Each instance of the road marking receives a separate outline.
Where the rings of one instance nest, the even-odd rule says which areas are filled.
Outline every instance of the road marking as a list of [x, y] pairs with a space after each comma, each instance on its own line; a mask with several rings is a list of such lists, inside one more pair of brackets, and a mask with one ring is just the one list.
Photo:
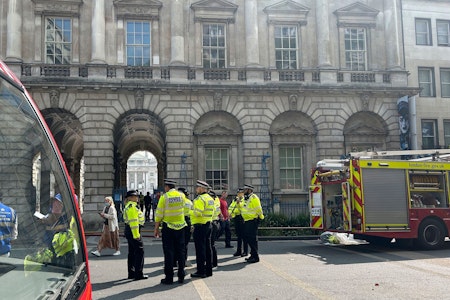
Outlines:
[[215, 298], [210, 290], [203, 280], [199, 279], [197, 280], [193, 280], [192, 282], [194, 286], [194, 287], [202, 300], [215, 300]]
[[276, 267], [264, 260], [260, 260], [260, 261], [263, 265], [265, 267], [286, 280], [291, 283], [301, 288], [311, 294], [320, 299], [326, 300], [333, 299], [332, 295], [329, 294], [297, 278], [291, 275]]

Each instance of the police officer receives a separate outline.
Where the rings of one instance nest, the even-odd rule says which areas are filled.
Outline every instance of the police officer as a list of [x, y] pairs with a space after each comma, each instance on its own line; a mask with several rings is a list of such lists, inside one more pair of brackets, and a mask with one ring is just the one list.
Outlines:
[[229, 211], [230, 217], [234, 220], [234, 224], [237, 237], [237, 249], [233, 256], [241, 256], [243, 257], [248, 255], [248, 246], [247, 242], [243, 240], [244, 232], [244, 221], [241, 214], [241, 207], [244, 201], [244, 188], [239, 188], [236, 196], [231, 203], [229, 207]]
[[212, 276], [212, 261], [211, 238], [211, 223], [213, 216], [215, 207], [214, 206], [214, 199], [208, 194], [208, 190], [210, 187], [207, 182], [197, 180], [196, 187], [196, 192], [197, 196], [193, 202], [193, 208], [191, 216], [191, 221], [194, 228], [193, 235], [195, 246], [197, 268], [196, 272], [191, 274], [191, 277], [196, 278], [204, 278], [208, 276]]
[[124, 233], [128, 243], [128, 257], [127, 261], [128, 273], [128, 279], [140, 280], [149, 278], [148, 276], [143, 274], [144, 256], [144, 250], [142, 238], [140, 232], [145, 220], [143, 212], [138, 208], [139, 197], [138, 193], [133, 190], [127, 192], [126, 199], [127, 197], [127, 202], [123, 214], [125, 225]]
[[188, 198], [189, 194], [186, 188], [181, 187], [177, 189], [182, 193], [182, 194], [184, 198], [184, 215], [187, 226], [184, 228], [185, 236], [185, 266], [187, 265], [188, 251], [188, 245], [190, 241], [191, 237], [191, 228], [192, 224], [191, 223], [190, 216], [192, 209], [193, 205], [192, 201]]
[[250, 257], [245, 259], [249, 263], [254, 263], [259, 262], [257, 233], [260, 220], [264, 219], [264, 217], [259, 197], [253, 193], [254, 187], [251, 185], [246, 184], [244, 187], [244, 199], [246, 200], [244, 204], [241, 208], [241, 212], [244, 222], [244, 241], [246, 241], [250, 247]]
[[[11, 249], [11, 240], [17, 239], [18, 233], [18, 220], [17, 215], [15, 210], [1, 202], [0, 203], [0, 256], [9, 257]], [[2, 201], [2, 194], [0, 194], [0, 201]]]
[[159, 228], [162, 223], [162, 241], [164, 256], [164, 268], [165, 278], [161, 279], [161, 284], [172, 284], [173, 282], [174, 271], [173, 270], [175, 257], [178, 264], [178, 282], [183, 284], [185, 275], [185, 246], [184, 229], [187, 225], [184, 216], [184, 199], [182, 194], [174, 188], [176, 183], [174, 180], [166, 179], [164, 182], [165, 186], [164, 187], [165, 193], [160, 198], [156, 210], [154, 235], [159, 238]]

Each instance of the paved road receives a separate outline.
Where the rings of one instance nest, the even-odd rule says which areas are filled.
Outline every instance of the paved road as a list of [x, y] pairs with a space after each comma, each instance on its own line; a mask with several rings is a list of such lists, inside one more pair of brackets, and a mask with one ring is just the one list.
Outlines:
[[[160, 239], [144, 238], [146, 255], [144, 273], [149, 275], [150, 279], [134, 282], [126, 279], [126, 260], [127, 246], [123, 238], [121, 248], [122, 256], [103, 256], [99, 258], [91, 256], [90, 265], [94, 299], [178, 299], [187, 300], [224, 299], [276, 299], [280, 300], [293, 299], [448, 299], [450, 280], [450, 245], [448, 241], [444, 249], [436, 251], [409, 251], [392, 246], [383, 248], [370, 245], [346, 246], [325, 246], [317, 240], [260, 241], [261, 262], [256, 264], [246, 264], [243, 259], [231, 257], [234, 249], [225, 249], [223, 242], [219, 242], [218, 248], [219, 256], [219, 266], [212, 277], [204, 279], [187, 279], [183, 285], [175, 283], [169, 287], [158, 284], [163, 277], [162, 248]], [[195, 267], [193, 245], [190, 245], [190, 260], [194, 262], [194, 266], [186, 268], [189, 273], [195, 272]], [[99, 237], [88, 237], [88, 247], [93, 250]]]

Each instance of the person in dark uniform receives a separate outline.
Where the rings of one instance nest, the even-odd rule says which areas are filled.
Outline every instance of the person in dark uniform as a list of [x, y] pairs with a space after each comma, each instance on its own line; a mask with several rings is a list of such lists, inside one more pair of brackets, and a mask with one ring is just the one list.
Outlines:
[[150, 196], [150, 192], [147, 192], [146, 196], [144, 196], [145, 212], [145, 221], [150, 221], [150, 214], [152, 203], [152, 197]]
[[211, 223], [213, 216], [215, 207], [214, 206], [214, 200], [208, 193], [209, 186], [206, 182], [198, 180], [196, 190], [197, 196], [193, 202], [193, 208], [191, 216], [191, 221], [194, 228], [193, 235], [195, 246], [197, 270], [196, 272], [191, 274], [191, 277], [196, 278], [204, 278], [212, 275], [212, 260], [211, 237]]
[[139, 208], [139, 194], [133, 190], [127, 192], [127, 203], [123, 213], [124, 217], [125, 227], [124, 233], [128, 243], [128, 257], [127, 261], [128, 273], [128, 279], [139, 280], [146, 279], [149, 277], [143, 274], [144, 256], [144, 250], [142, 238], [140, 232], [145, 220], [142, 212]]
[[247, 242], [243, 240], [244, 234], [244, 221], [241, 214], [241, 208], [243, 204], [244, 200], [244, 188], [239, 188], [236, 196], [233, 200], [229, 207], [229, 213], [234, 222], [235, 229], [237, 237], [237, 249], [233, 256], [240, 256], [244, 257], [248, 255], [248, 246]]
[[159, 238], [159, 226], [162, 225], [162, 243], [164, 255], [164, 268], [165, 278], [161, 279], [161, 284], [173, 284], [174, 269], [174, 259], [175, 257], [178, 264], [178, 283], [183, 283], [185, 275], [184, 266], [186, 254], [185, 253], [184, 229], [187, 225], [184, 216], [184, 198], [181, 192], [177, 191], [175, 187], [176, 182], [174, 180], [166, 179], [164, 188], [165, 192], [160, 198], [158, 205], [156, 209], [154, 236]]

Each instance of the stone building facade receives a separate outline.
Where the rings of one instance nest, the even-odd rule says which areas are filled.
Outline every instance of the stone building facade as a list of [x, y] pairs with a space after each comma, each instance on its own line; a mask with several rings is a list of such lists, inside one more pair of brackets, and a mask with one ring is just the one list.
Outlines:
[[[286, 203], [307, 201], [309, 194], [309, 174], [316, 161], [325, 158], [337, 158], [353, 150], [399, 150], [399, 129], [396, 103], [398, 98], [418, 94], [418, 85], [408, 85], [408, 72], [405, 68], [400, 0], [333, 0], [168, 0], [44, 0], [14, 1], [2, 0], [0, 8], [0, 57], [18, 74], [41, 109], [62, 151], [76, 188], [80, 188], [80, 161], [84, 160], [83, 218], [88, 226], [95, 221], [94, 213], [103, 205], [103, 197], [126, 184], [126, 162], [132, 153], [143, 150], [153, 153], [158, 160], [158, 179], [176, 178], [192, 191], [196, 179], [208, 180], [216, 190], [226, 188], [232, 192], [245, 183], [255, 185], [257, 193], [263, 191], [269, 196], [263, 199], [264, 208], [271, 208], [271, 198]], [[269, 176], [263, 182], [262, 161]]]
[[405, 30], [404, 44], [405, 48], [405, 67], [410, 72], [409, 81], [410, 85], [415, 85], [421, 88], [420, 94], [410, 98], [410, 103], [412, 127], [412, 149], [441, 148], [450, 148], [450, 41], [450, 2], [441, 0], [428, 1], [420, 0], [408, 0], [403, 2], [403, 22]]

